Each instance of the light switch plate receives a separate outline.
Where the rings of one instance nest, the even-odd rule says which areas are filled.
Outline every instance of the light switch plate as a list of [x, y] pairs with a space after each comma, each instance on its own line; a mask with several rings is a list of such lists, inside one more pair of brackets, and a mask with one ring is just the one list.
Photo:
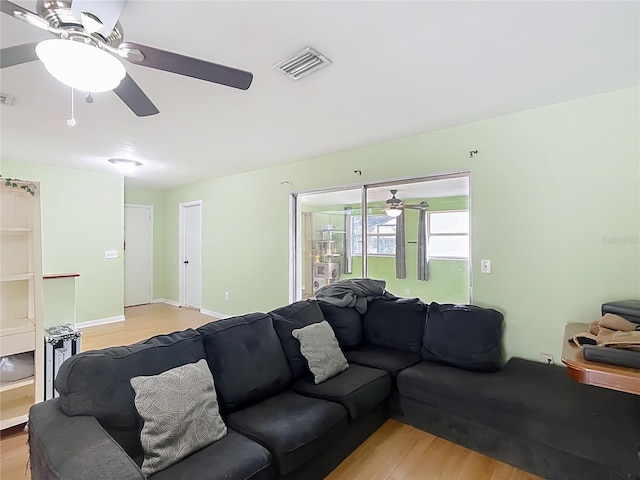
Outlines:
[[481, 262], [481, 273], [491, 273], [491, 260], [487, 259], [482, 259]]
[[117, 250], [108, 250], [110, 251], [105, 251], [105, 258], [108, 259], [113, 259], [118, 258], [118, 254]]

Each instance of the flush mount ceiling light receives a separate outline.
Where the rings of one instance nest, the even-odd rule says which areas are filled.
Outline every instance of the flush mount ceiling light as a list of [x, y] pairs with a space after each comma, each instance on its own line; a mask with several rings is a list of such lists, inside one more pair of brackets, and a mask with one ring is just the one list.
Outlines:
[[143, 165], [141, 162], [133, 160], [128, 159], [116, 158], [112, 158], [107, 161], [116, 166], [120, 172], [125, 173], [131, 173], [138, 167]]
[[68, 39], [52, 39], [39, 42], [35, 49], [37, 56], [43, 63], [48, 72], [56, 79], [74, 89], [87, 92], [102, 92], [112, 90], [118, 86], [126, 73], [124, 65], [113, 55], [90, 43]]

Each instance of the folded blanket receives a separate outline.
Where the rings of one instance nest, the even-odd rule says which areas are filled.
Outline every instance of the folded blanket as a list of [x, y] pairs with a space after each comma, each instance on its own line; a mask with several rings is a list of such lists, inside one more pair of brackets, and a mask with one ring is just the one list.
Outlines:
[[610, 347], [619, 348], [630, 350], [639, 351], [640, 353], [640, 331], [635, 331], [631, 332], [615, 332], [609, 337], [602, 340], [604, 340], [601, 345]]
[[599, 320], [590, 324], [589, 331], [577, 334], [573, 337], [573, 342], [580, 347], [585, 344], [597, 345], [630, 350], [640, 351], [640, 331], [637, 330], [638, 325], [623, 318], [615, 314], [607, 313]]
[[320, 288], [315, 294], [316, 299], [341, 307], [353, 307], [361, 314], [366, 313], [368, 302], [379, 298], [383, 298], [393, 300], [399, 298], [386, 290], [386, 281], [365, 278], [363, 279], [349, 279], [338, 281]]

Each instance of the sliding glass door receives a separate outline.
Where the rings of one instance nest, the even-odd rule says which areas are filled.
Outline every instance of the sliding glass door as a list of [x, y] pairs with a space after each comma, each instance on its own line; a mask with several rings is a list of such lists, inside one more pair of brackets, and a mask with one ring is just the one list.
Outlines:
[[295, 266], [292, 282], [292, 300], [312, 298], [318, 288], [346, 278], [373, 278], [385, 280], [389, 291], [401, 297], [418, 297], [428, 302], [435, 301], [442, 303], [470, 303], [470, 247], [469, 174], [465, 173], [371, 184], [339, 190], [294, 194], [293, 232], [295, 240], [292, 254]]
[[360, 264], [354, 266], [352, 231], [352, 219], [354, 214], [360, 214], [361, 188], [300, 194], [295, 197], [296, 220], [294, 227], [296, 250], [296, 273], [294, 298], [298, 300], [312, 297], [317, 289], [341, 279], [353, 277], [353, 271], [357, 272], [356, 277], [360, 277], [362, 272]]

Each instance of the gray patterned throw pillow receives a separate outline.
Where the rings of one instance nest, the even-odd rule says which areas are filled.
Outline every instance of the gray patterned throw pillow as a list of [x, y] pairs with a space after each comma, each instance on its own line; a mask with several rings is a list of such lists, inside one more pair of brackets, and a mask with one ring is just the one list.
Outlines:
[[171, 465], [193, 452], [206, 446], [226, 435], [227, 428], [219, 414], [217, 398], [211, 373], [205, 360], [201, 360], [196, 363], [183, 365], [154, 376], [140, 376], [131, 379], [131, 384], [135, 392], [135, 406], [144, 423], [141, 433], [141, 441], [144, 452], [142, 471], [145, 475], [150, 475]]
[[321, 322], [312, 324], [299, 329], [293, 329], [292, 334], [300, 343], [300, 351], [307, 361], [309, 369], [314, 376], [314, 383], [318, 384], [348, 369], [349, 365], [339, 346], [333, 330], [326, 320]]

